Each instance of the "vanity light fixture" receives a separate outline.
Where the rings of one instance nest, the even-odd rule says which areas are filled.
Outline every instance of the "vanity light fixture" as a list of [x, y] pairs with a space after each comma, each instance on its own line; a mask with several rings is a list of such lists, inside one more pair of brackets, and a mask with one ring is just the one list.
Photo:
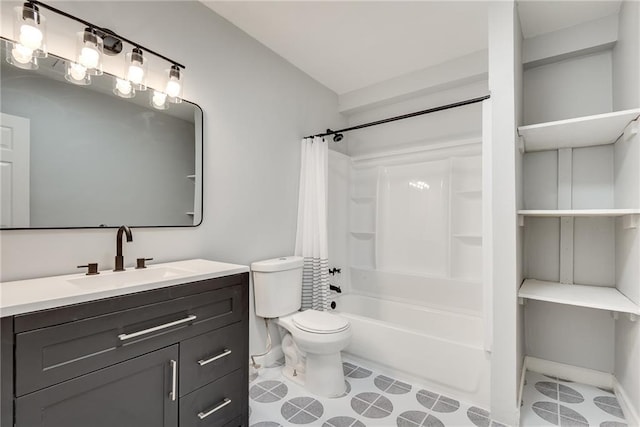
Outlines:
[[103, 45], [103, 39], [98, 33], [95, 28], [85, 28], [84, 31], [77, 33], [77, 49], [76, 53], [77, 63], [85, 67], [88, 74], [93, 75], [102, 75], [103, 73], [102, 67]]
[[178, 103], [182, 102], [183, 84], [183, 80], [184, 74], [177, 65], [172, 65], [168, 71], [167, 82], [165, 92], [168, 97], [169, 101], [173, 103]]
[[154, 51], [121, 36], [108, 29], [102, 28], [82, 19], [36, 0], [28, 0], [21, 6], [14, 8], [14, 23], [13, 40], [7, 42], [6, 60], [14, 66], [25, 69], [38, 69], [37, 58], [46, 57], [47, 53], [45, 17], [39, 11], [43, 8], [69, 19], [83, 24], [84, 30], [76, 34], [76, 53], [73, 60], [66, 60], [65, 71], [65, 79], [73, 84], [86, 85], [91, 84], [91, 76], [99, 76], [103, 74], [103, 55], [118, 55], [123, 51], [123, 41], [132, 46], [132, 50], [125, 55], [124, 73], [120, 76], [114, 76], [113, 91], [115, 95], [125, 98], [135, 97], [135, 92], [147, 90], [148, 58], [142, 53], [151, 54], [171, 64], [170, 69], [166, 70], [166, 80], [162, 89], [151, 91], [150, 102], [153, 107], [159, 109], [168, 109], [168, 102], [181, 103], [184, 87], [184, 66]]
[[132, 51], [126, 54], [125, 67], [125, 75], [127, 80], [138, 90], [142, 91], [146, 90], [146, 82], [148, 61], [143, 56], [143, 51], [136, 46]]
[[30, 2], [26, 2], [23, 6], [14, 7], [13, 32], [15, 43], [7, 49], [7, 61], [13, 65], [25, 69], [37, 69], [38, 65], [37, 58], [43, 58], [47, 56], [46, 39], [46, 19], [40, 12], [38, 6]]

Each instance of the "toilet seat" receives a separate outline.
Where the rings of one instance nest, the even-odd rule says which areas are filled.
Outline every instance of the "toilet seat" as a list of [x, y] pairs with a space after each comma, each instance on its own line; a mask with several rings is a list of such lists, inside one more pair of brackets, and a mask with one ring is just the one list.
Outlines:
[[312, 333], [321, 334], [328, 334], [340, 332], [348, 329], [350, 325], [348, 320], [334, 314], [315, 310], [306, 310], [292, 316], [292, 321], [295, 326], [301, 330]]

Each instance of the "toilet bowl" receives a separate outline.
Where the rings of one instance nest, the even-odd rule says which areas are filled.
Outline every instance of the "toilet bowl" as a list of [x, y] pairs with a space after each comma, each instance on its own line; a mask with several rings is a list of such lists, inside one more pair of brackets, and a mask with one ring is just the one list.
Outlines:
[[344, 378], [341, 355], [341, 351], [349, 344], [352, 332], [349, 322], [345, 319], [335, 314], [313, 310], [308, 310], [285, 316], [277, 319], [277, 324], [282, 327], [291, 338], [283, 337], [283, 350], [285, 354], [285, 366], [283, 372], [288, 378], [302, 385], [315, 394], [327, 397], [338, 397], [344, 394], [346, 385]]
[[349, 344], [352, 332], [348, 320], [332, 313], [313, 310], [299, 311], [301, 304], [303, 258], [291, 256], [261, 261], [252, 263], [255, 310], [257, 316], [274, 320], [283, 330], [282, 348], [285, 355], [284, 374], [292, 380], [303, 386], [311, 392], [324, 397], [337, 397], [343, 395], [346, 387], [340, 352]]

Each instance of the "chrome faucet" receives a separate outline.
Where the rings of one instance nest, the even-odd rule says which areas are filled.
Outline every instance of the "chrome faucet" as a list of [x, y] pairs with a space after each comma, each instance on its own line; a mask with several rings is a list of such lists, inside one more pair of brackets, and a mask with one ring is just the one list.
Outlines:
[[119, 227], [117, 234], [116, 251], [115, 262], [115, 267], [113, 271], [124, 271], [124, 259], [122, 251], [123, 245], [122, 238], [123, 232], [126, 233], [126, 239], [128, 243], [133, 241], [131, 229], [125, 225]]

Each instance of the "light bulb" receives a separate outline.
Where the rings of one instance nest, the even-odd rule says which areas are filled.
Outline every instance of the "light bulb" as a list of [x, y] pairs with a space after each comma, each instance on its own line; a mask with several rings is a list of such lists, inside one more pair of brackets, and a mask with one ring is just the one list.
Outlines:
[[127, 80], [117, 78], [116, 88], [119, 93], [126, 96], [127, 95], [131, 94], [132, 88], [131, 82]]
[[74, 63], [73, 62], [70, 66], [70, 75], [73, 80], [79, 81], [83, 80], [86, 76], [86, 67], [80, 64]]
[[81, 54], [79, 58], [79, 62], [88, 69], [92, 69], [98, 67], [100, 54], [96, 49], [89, 47], [82, 47]]
[[167, 94], [158, 91], [154, 91], [154, 93], [152, 99], [153, 106], [157, 108], [163, 108], [165, 105]]
[[134, 63], [129, 66], [127, 76], [128, 79], [131, 83], [139, 85], [143, 82], [144, 75], [144, 71], [142, 67], [141, 67], [135, 63]]
[[15, 61], [21, 64], [27, 64], [32, 60], [33, 50], [20, 44], [15, 44], [14, 48], [11, 51], [12, 56]]
[[28, 24], [23, 24], [20, 28], [20, 33], [19, 40], [22, 45], [32, 50], [36, 50], [40, 48], [42, 44], [43, 36], [42, 31], [36, 27]]
[[179, 96], [181, 87], [180, 82], [176, 79], [172, 77], [167, 83], [166, 88], [166, 94], [171, 97], [174, 98]]

